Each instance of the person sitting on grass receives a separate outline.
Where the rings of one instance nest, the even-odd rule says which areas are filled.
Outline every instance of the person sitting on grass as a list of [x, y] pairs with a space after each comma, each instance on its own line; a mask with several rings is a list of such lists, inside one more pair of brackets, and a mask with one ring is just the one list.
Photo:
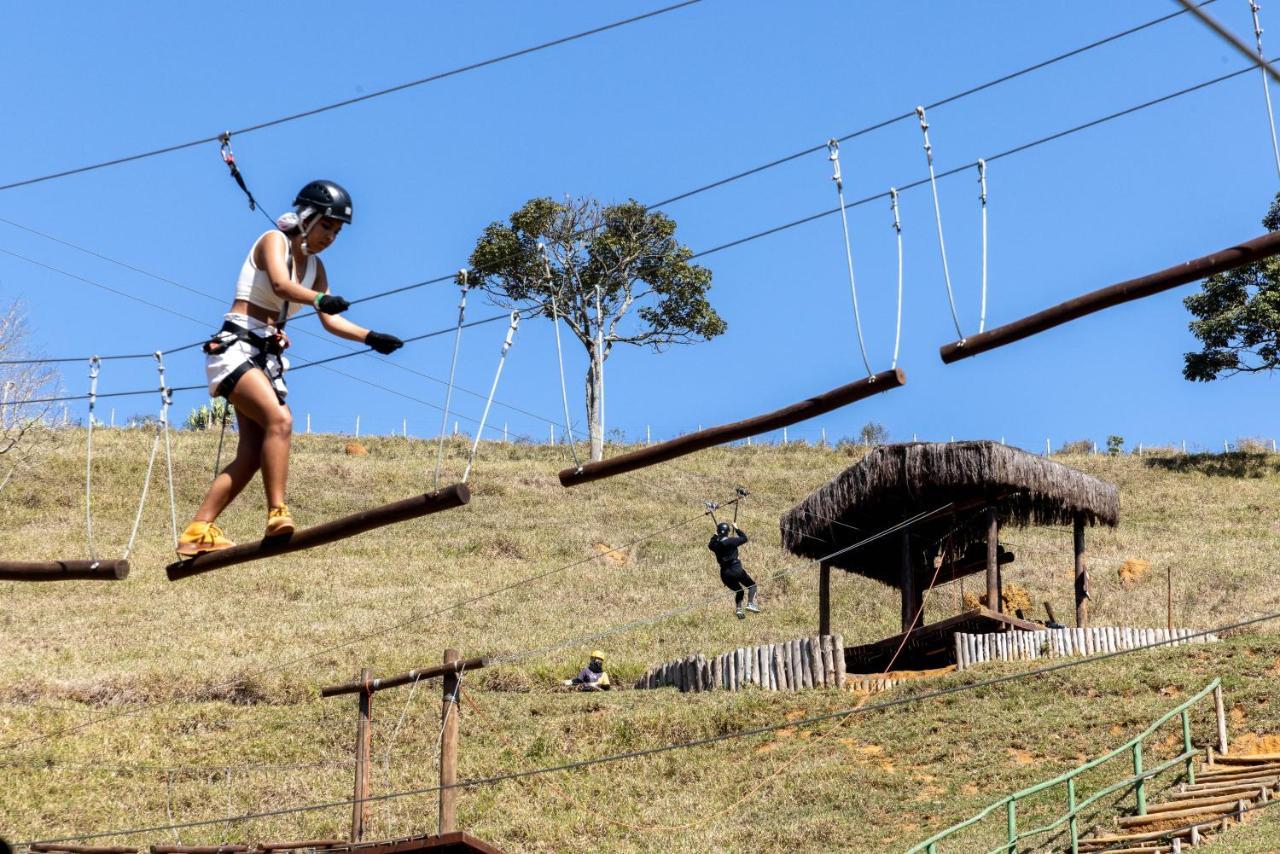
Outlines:
[[[738, 556], [738, 548], [748, 542], [748, 536], [734, 524], [726, 522], [719, 522], [715, 533], [707, 546], [715, 555], [719, 564], [721, 581], [727, 587], [735, 592], [736, 617], [744, 620], [747, 611], [758, 613], [762, 610], [756, 602], [757, 585], [744, 569]], [[744, 591], [748, 597], [745, 611], [743, 605]]]
[[594, 650], [591, 655], [588, 665], [581, 670], [578, 676], [566, 681], [562, 684], [568, 687], [575, 687], [580, 691], [604, 691], [611, 690], [610, 678], [604, 668], [605, 655], [601, 650]]

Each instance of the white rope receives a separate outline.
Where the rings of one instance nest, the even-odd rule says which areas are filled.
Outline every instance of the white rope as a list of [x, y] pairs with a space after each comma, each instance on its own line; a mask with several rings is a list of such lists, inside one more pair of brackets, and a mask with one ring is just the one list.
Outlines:
[[[1277, 133], [1270, 91], [1269, 75], [1264, 65], [1260, 65], [1271, 140], [1278, 174], [1280, 174], [1280, 143], [1277, 139]], [[1249, 0], [1252, 14], [1257, 50], [1259, 57], [1265, 59], [1262, 42], [1262, 29], [1259, 16], [1260, 7], [1256, 0]]]
[[162, 351], [156, 351], [155, 355], [159, 374], [161, 398], [160, 426], [164, 436], [168, 490], [171, 514], [171, 526], [173, 541], [177, 542], [179, 534], [176, 519], [176, 502], [174, 485], [168, 414], [172, 400], [172, 391], [165, 384], [165, 371]]
[[867, 352], [861, 325], [848, 224], [843, 193], [843, 184], [840, 166], [838, 141], [833, 138], [828, 141], [829, 158], [833, 167], [832, 179], [835, 183], [838, 195], [846, 254], [847, 266], [857, 336], [861, 353], [868, 375], [874, 375]]
[[86, 529], [88, 544], [88, 549], [91, 560], [98, 561], [93, 537], [91, 475], [92, 475], [94, 415], [96, 400], [98, 379], [102, 360], [95, 354], [89, 359], [89, 369], [90, 387], [88, 401], [88, 416], [86, 461], [85, 494]]
[[461, 482], [466, 483], [469, 477], [483, 432], [498, 386], [508, 352], [512, 345], [514, 335], [518, 326], [520, 317], [519, 312], [512, 311], [510, 325], [503, 344], [497, 369], [475, 436], [466, 467]]
[[442, 414], [442, 419], [434, 477], [434, 489], [439, 489], [439, 481], [443, 460], [448, 418], [464, 320], [468, 285], [468, 271], [464, 269], [459, 271], [461, 282], [461, 297], [459, 305], [458, 325], [456, 332], [445, 402]]
[[[165, 387], [162, 354], [158, 352], [154, 354], [157, 359], [160, 382], [161, 412], [149, 458], [140, 498], [131, 533], [123, 554], [122, 559], [128, 559], [134, 547], [139, 530], [161, 437], [163, 431], [167, 444], [167, 414], [168, 406], [171, 401], [171, 392]], [[177, 540], [176, 525], [176, 508], [174, 514], [174, 539]], [[171, 506], [173, 503], [172, 481], [170, 477], [170, 488]]]
[[987, 205], [986, 161], [980, 158], [977, 162], [980, 189], [981, 227], [981, 299], [980, 316], [978, 332], [984, 332], [987, 306], [988, 262], [988, 230]]
[[954, 324], [959, 338], [963, 340], [964, 336], [959, 323], [951, 282], [941, 219], [939, 196], [937, 187], [932, 148], [928, 134], [928, 124], [923, 106], [917, 106], [916, 112], [924, 139], [924, 149], [926, 153], [935, 212], [935, 218], [947, 296]]
[[904, 260], [902, 230], [899, 212], [899, 194], [896, 188], [890, 187], [890, 203], [893, 216], [893, 226], [896, 236], [897, 260], [897, 307], [894, 345], [891, 366], [891, 370], [896, 368], [899, 357], [900, 348], [903, 299], [903, 280]]
[[156, 433], [153, 443], [144, 480], [140, 499], [131, 534], [121, 559], [128, 559], [135, 543], [147, 497], [149, 485], [160, 441], [160, 425], [157, 424]]
[[[576, 451], [576, 440], [574, 436], [568, 403], [559, 322], [557, 296], [553, 291], [550, 299], [553, 315], [553, 325], [555, 332], [555, 338], [563, 407], [565, 422], [566, 434], [576, 470], [581, 472], [582, 466]], [[545, 243], [539, 242], [538, 249], [543, 263], [546, 280], [549, 289], [553, 282], [550, 264]]]
[[389, 776], [391, 757], [399, 733], [420, 681], [420, 675], [415, 675], [411, 688], [396, 724], [388, 739], [388, 744], [384, 754], [383, 765], [384, 775]]

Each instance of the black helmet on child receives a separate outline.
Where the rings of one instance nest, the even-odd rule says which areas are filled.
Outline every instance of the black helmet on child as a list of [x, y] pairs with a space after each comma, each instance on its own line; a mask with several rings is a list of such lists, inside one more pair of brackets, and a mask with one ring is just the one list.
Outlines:
[[726, 522], [717, 523], [716, 532], [717, 536], [722, 537], [727, 537], [731, 531], [731, 525]]
[[293, 203], [298, 208], [311, 207], [321, 215], [342, 221], [347, 224], [352, 223], [352, 200], [347, 191], [335, 182], [327, 180], [316, 180], [307, 184], [297, 195]]

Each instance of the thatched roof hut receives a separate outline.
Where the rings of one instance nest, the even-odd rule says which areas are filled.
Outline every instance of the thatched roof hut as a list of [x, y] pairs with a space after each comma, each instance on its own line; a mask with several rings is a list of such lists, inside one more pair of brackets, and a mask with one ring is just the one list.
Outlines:
[[[998, 543], [1000, 526], [1071, 525], [1074, 530], [1077, 625], [1088, 625], [1088, 574], [1084, 559], [1084, 530], [1093, 525], [1115, 526], [1120, 518], [1117, 487], [1051, 460], [990, 441], [952, 443], [911, 443], [878, 447], [781, 516], [782, 544], [795, 555], [821, 561], [819, 585], [819, 634], [830, 632], [830, 569], [839, 567], [900, 589], [902, 635], [846, 649], [848, 672], [871, 672], [888, 666], [939, 666], [952, 656], [949, 640], [955, 633], [1035, 629], [1029, 618], [1004, 614], [1001, 566], [1016, 559]], [[984, 607], [977, 607], [934, 624], [924, 622], [924, 589], [983, 571], [986, 575]]]
[[946, 547], [951, 555], [962, 555], [987, 540], [988, 526], [985, 509], [991, 507], [1002, 526], [1101, 524], [1114, 527], [1119, 521], [1119, 496], [1116, 486], [1054, 461], [988, 440], [951, 443], [912, 443], [881, 446], [812, 493], [781, 517], [782, 542], [793, 553], [899, 586], [901, 545], [895, 535], [863, 543], [870, 537], [911, 519], [910, 534], [931, 559]]

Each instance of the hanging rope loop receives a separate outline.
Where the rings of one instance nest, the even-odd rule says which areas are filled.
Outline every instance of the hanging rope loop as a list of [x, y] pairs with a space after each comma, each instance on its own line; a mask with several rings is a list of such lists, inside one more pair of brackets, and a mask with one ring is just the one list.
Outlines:
[[984, 332], [987, 309], [988, 257], [987, 183], [986, 176], [986, 161], [980, 158], [977, 162], [978, 180], [980, 187], [981, 231], [981, 291], [980, 314], [978, 333]]
[[437, 459], [434, 473], [433, 488], [438, 490], [443, 459], [448, 420], [462, 333], [464, 324], [467, 294], [469, 287], [469, 271], [464, 268], [458, 271], [458, 280], [460, 288], [460, 296], [458, 320], [444, 407], [442, 413], [441, 428], [438, 443]]
[[167, 386], [165, 379], [165, 369], [162, 351], [156, 351], [154, 355], [157, 361], [157, 368], [159, 377], [161, 401], [160, 426], [164, 438], [168, 492], [171, 515], [171, 529], [174, 543], [178, 541], [178, 531], [176, 519], [176, 499], [174, 483], [171, 447], [169, 433], [169, 410], [172, 403], [172, 389]]
[[900, 351], [903, 299], [904, 259], [902, 229], [899, 210], [899, 191], [892, 186], [889, 190], [890, 198], [890, 205], [893, 218], [892, 226], [895, 232], [897, 256], [897, 300], [894, 344], [891, 365], [891, 369], [896, 369]]
[[928, 134], [929, 126], [923, 106], [916, 106], [916, 112], [923, 137], [923, 146], [927, 159], [930, 183], [934, 204], [937, 232], [947, 298], [957, 335], [962, 343], [965, 339], [958, 318], [950, 276], [941, 219], [940, 204], [934, 165], [933, 150]]
[[462, 478], [463, 483], [467, 482], [490, 411], [508, 353], [513, 343], [514, 336], [519, 324], [521, 315], [519, 311], [511, 311], [510, 316], [510, 324], [501, 351], [498, 365], [491, 388], [476, 433], [468, 459], [467, 465]]
[[[1274, 112], [1270, 92], [1270, 80], [1265, 64], [1260, 64], [1268, 122], [1268, 126], [1278, 175], [1280, 175], [1280, 141], [1277, 136]], [[1260, 7], [1256, 0], [1250, 0], [1250, 6], [1254, 28], [1256, 47], [1259, 58], [1265, 62], [1265, 57], [1262, 40], [1263, 29], [1259, 17]]]
[[[553, 289], [550, 300], [555, 338], [563, 407], [565, 431], [576, 471], [582, 472], [582, 464], [576, 452], [576, 439], [574, 435], [567, 397], [567, 389], [565, 377], [562, 347], [559, 325], [557, 294]], [[538, 249], [543, 265], [545, 278], [549, 289], [553, 286], [554, 280], [545, 243], [539, 241]]]
[[860, 352], [869, 377], [875, 377], [868, 356], [861, 324], [848, 223], [841, 173], [838, 142], [834, 138], [828, 141], [829, 160], [833, 166], [833, 180], [836, 186], [843, 233], [848, 275], [857, 336]]
[[89, 373], [90, 385], [88, 399], [88, 413], [85, 490], [86, 532], [89, 553], [91, 560], [97, 561], [96, 547], [94, 542], [92, 518], [92, 493], [93, 437], [98, 380], [101, 367], [101, 358], [95, 354], [89, 358]]

